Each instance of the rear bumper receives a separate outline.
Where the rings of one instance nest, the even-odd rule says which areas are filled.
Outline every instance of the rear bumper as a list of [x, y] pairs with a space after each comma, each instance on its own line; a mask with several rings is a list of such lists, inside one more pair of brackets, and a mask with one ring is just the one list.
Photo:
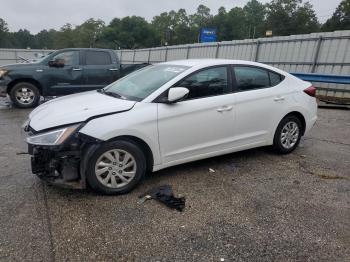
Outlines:
[[307, 135], [313, 127], [315, 124], [317, 120], [317, 116], [312, 117], [306, 124], [306, 126], [305, 130], [304, 135]]

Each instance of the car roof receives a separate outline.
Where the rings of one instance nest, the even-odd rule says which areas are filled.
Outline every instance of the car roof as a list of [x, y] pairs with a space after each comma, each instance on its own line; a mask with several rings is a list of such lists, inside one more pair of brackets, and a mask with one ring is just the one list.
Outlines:
[[204, 66], [222, 64], [236, 64], [255, 65], [263, 65], [263, 64], [255, 62], [243, 60], [239, 60], [221, 59], [189, 59], [185, 60], [176, 60], [162, 63], [162, 64], [175, 65], [187, 66], [191, 67], [196, 66]]
[[63, 48], [65, 49], [56, 50], [59, 51], [63, 51], [78, 50], [76, 51], [83, 50], [99, 51], [115, 51], [111, 49], [95, 48]]
[[260, 67], [279, 73], [286, 76], [289, 75], [288, 73], [279, 69], [262, 63], [244, 60], [221, 59], [220, 59], [189, 59], [185, 60], [177, 60], [166, 62], [161, 63], [159, 64], [172, 65], [194, 67], [198, 68], [207, 67], [211, 66], [228, 64], [237, 65], [244, 65]]

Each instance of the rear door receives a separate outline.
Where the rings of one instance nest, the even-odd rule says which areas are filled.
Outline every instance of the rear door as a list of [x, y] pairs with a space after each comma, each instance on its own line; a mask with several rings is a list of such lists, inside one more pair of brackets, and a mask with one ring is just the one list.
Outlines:
[[79, 92], [83, 89], [84, 83], [83, 73], [81, 65], [81, 58], [79, 50], [67, 50], [59, 53], [54, 56], [51, 60], [60, 60], [64, 66], [62, 67], [56, 67], [48, 66], [42, 73], [44, 81], [47, 85], [46, 94], [49, 95], [64, 95]]
[[255, 145], [264, 144], [273, 134], [275, 125], [281, 120], [281, 116], [286, 110], [290, 103], [290, 89], [283, 85], [283, 76], [277, 73], [260, 67], [241, 65], [235, 65], [232, 70], [236, 95], [236, 123], [235, 128], [236, 140], [236, 146]]
[[234, 135], [234, 98], [235, 94], [230, 93], [231, 87], [231, 81], [228, 66], [224, 65], [200, 70], [186, 77], [174, 86], [188, 88], [190, 92], [186, 100], [171, 104], [158, 103], [158, 120], [159, 140], [163, 163], [176, 162], [188, 159], [199, 159], [206, 155], [212, 155], [218, 152], [231, 148]]
[[105, 50], [84, 50], [83, 63], [83, 74], [85, 83], [84, 88], [86, 90], [93, 90], [102, 88], [118, 79], [119, 73], [118, 63], [109, 51]]

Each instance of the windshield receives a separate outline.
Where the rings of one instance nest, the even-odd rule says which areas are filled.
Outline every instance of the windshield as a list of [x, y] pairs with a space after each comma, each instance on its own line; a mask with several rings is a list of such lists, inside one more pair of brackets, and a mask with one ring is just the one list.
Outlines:
[[130, 100], [141, 101], [163, 85], [190, 67], [175, 65], [162, 65], [154, 65], [146, 67], [143, 69], [136, 71], [117, 81], [111, 84], [104, 89], [104, 93], [114, 95], [114, 96]]

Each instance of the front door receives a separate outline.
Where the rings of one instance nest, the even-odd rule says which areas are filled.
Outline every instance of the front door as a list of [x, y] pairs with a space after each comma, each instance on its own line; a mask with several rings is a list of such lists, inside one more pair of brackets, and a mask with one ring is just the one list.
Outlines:
[[81, 92], [84, 84], [83, 73], [82, 68], [80, 64], [80, 56], [78, 50], [70, 50], [61, 52], [54, 56], [51, 60], [61, 61], [62, 64], [64, 64], [63, 67], [48, 67], [45, 71], [44, 77], [46, 78], [47, 87], [47, 95], [64, 95], [79, 92]]
[[159, 140], [163, 163], [174, 162], [189, 159], [198, 159], [204, 157], [205, 155], [231, 148], [234, 136], [234, 118], [235, 94], [230, 93], [230, 77], [228, 73], [228, 67], [224, 66], [218, 66], [198, 71], [185, 78], [175, 85], [178, 87], [187, 87], [190, 91], [186, 100], [172, 104], [158, 104], [158, 118]]

